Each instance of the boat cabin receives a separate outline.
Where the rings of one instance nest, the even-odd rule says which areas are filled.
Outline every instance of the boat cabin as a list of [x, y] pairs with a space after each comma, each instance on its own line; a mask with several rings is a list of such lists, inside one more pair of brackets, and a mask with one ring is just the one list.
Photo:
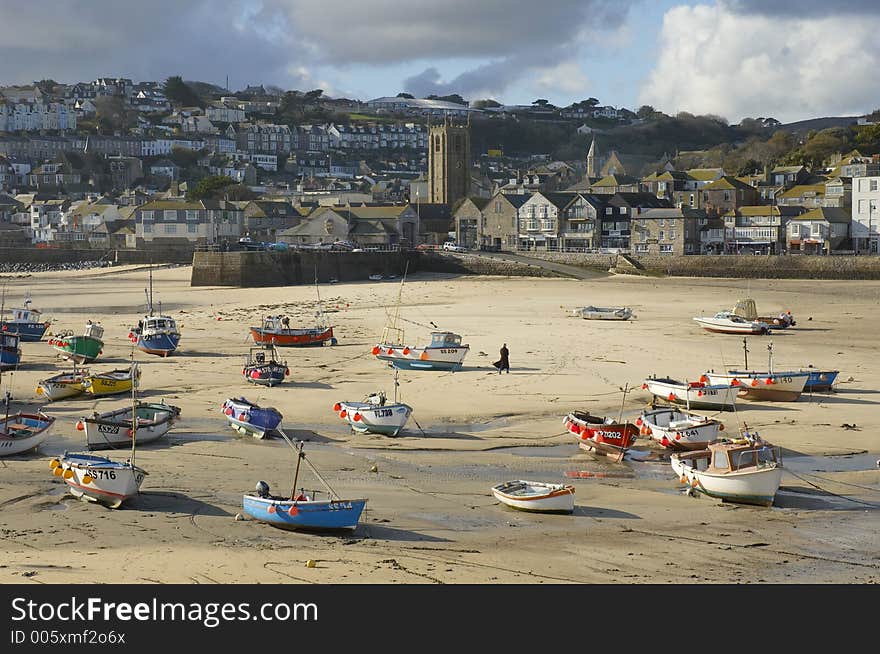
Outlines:
[[462, 336], [450, 332], [431, 332], [432, 339], [429, 348], [456, 348], [462, 346]]
[[87, 338], [88, 337], [100, 340], [102, 338], [104, 331], [103, 327], [90, 321], [89, 321], [86, 326], [84, 334]]
[[156, 333], [157, 332], [173, 332], [177, 330], [175, 320], [166, 316], [161, 316], [157, 317], [149, 317], [142, 321], [143, 325], [142, 327], [144, 331]]
[[34, 309], [22, 308], [12, 310], [13, 317], [11, 322], [18, 323], [37, 323], [41, 322], [41, 312]]
[[[779, 447], [772, 446], [760, 440], [756, 441], [748, 439], [722, 440], [708, 444], [708, 450], [702, 453], [704, 461], [697, 465], [697, 469], [719, 474], [776, 466], [781, 464], [781, 451]], [[697, 453], [692, 453], [693, 458], [697, 458]]]
[[264, 330], [275, 331], [282, 331], [290, 329], [289, 318], [278, 315], [279, 316], [268, 316], [264, 318], [262, 327]]

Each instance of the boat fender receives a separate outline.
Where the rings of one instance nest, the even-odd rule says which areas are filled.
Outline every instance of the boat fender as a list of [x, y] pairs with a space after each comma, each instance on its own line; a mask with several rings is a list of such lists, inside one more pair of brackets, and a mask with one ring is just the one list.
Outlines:
[[338, 413], [341, 409], [342, 408], [340, 403], [338, 402], [336, 403], [335, 403], [333, 407], [333, 411]]
[[130, 440], [133, 436], [133, 430], [129, 428], [129, 429], [126, 430], [126, 435]]
[[340, 418], [344, 418], [343, 419], [347, 417], [347, 411], [345, 410], [343, 410], [339, 412], [339, 414]]
[[374, 346], [371, 351], [373, 355], [378, 355], [381, 350], [378, 346]]
[[403, 350], [403, 354], [405, 355], [409, 355], [411, 350], [407, 347], [406, 346]]
[[290, 375], [290, 371], [289, 368], [285, 368], [285, 376], [289, 376]]
[[82, 481], [85, 484], [91, 484], [94, 479], [93, 477], [87, 474], [83, 476]]
[[83, 431], [84, 429], [84, 424], [82, 419], [76, 422], [76, 429], [79, 431]]
[[725, 429], [724, 425], [722, 424], [719, 425], [719, 430], [722, 431]]

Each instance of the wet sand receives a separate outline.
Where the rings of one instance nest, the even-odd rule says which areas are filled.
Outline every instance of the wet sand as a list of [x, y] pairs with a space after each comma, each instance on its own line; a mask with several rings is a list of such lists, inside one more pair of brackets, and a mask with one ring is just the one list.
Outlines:
[[[84, 449], [84, 435], [73, 427], [80, 416], [125, 406], [129, 397], [81, 398], [46, 404], [34, 393], [37, 381], [71, 365], [59, 361], [47, 343], [23, 343], [24, 368], [2, 378], [15, 397], [14, 410], [42, 409], [58, 419], [52, 434], [36, 453], [0, 460], [0, 583], [138, 583], [667, 583], [874, 583], [880, 576], [876, 535], [880, 524], [880, 375], [876, 368], [880, 282], [636, 278], [616, 276], [588, 280], [470, 277], [418, 274], [406, 280], [401, 309], [408, 340], [422, 343], [434, 324], [461, 334], [470, 346], [464, 369], [456, 373], [400, 371], [399, 399], [414, 407], [414, 415], [399, 438], [352, 434], [331, 408], [381, 389], [393, 397], [393, 372], [369, 354], [400, 291], [399, 280], [319, 286], [325, 309], [339, 341], [335, 347], [279, 349], [292, 371], [287, 383], [271, 389], [246, 384], [240, 370], [250, 344], [247, 328], [265, 313], [290, 315], [292, 326], [312, 326], [317, 305], [315, 286], [250, 289], [189, 287], [189, 266], [154, 270], [154, 299], [182, 325], [181, 351], [167, 360], [134, 351], [142, 367], [141, 397], [182, 406], [182, 417], [168, 437], [137, 450], [137, 462], [149, 472], [139, 496], [117, 511], [73, 499], [48, 467], [52, 455]], [[623, 415], [634, 418], [651, 397], [639, 387], [647, 374], [695, 379], [703, 372], [742, 364], [742, 337], [704, 332], [691, 318], [727, 308], [749, 294], [762, 313], [790, 309], [799, 323], [792, 329], [749, 339], [751, 367], [767, 364], [766, 343], [773, 341], [775, 369], [810, 365], [841, 370], [836, 393], [804, 396], [796, 403], [738, 402], [738, 412], [720, 414], [731, 433], [744, 424], [783, 449], [786, 473], [773, 508], [750, 507], [685, 496], [660, 447], [640, 438], [637, 448], [653, 451], [660, 460], [616, 462], [580, 450], [562, 428], [562, 417], [573, 408], [616, 417], [628, 383]], [[236, 520], [243, 496], [262, 478], [279, 494], [289, 491], [295, 458], [283, 439], [259, 441], [234, 434], [219, 409], [227, 397], [239, 396], [280, 409], [286, 434], [306, 441], [306, 453], [338, 493], [370, 500], [354, 534], [319, 535], [281, 531], [252, 520]], [[0, 276], [10, 308], [30, 290], [34, 306], [53, 319], [51, 331], [82, 330], [87, 318], [105, 326], [104, 356], [89, 367], [99, 371], [127, 365], [133, 352], [126, 333], [143, 313], [146, 267]], [[490, 486], [516, 477], [575, 485], [575, 515], [539, 515], [514, 511], [493, 499]], [[588, 304], [633, 306], [638, 318], [627, 323], [587, 321], [567, 316], [570, 309]], [[504, 341], [510, 350], [511, 374], [499, 375], [491, 365]], [[321, 490], [320, 482], [305, 469], [300, 486]]]

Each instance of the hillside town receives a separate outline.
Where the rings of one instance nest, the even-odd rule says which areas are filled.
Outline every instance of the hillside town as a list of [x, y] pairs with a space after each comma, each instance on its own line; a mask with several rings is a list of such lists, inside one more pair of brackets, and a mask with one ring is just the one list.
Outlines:
[[[289, 91], [258, 85], [236, 92], [172, 77], [160, 83], [108, 77], [66, 86], [47, 79], [30, 85], [0, 87], [0, 247], [131, 249], [177, 249], [258, 247], [377, 249], [440, 247], [448, 241], [472, 250], [608, 251], [644, 255], [754, 254], [876, 254], [880, 249], [880, 157], [873, 148], [841, 150], [798, 164], [753, 160], [734, 170], [723, 166], [694, 167], [694, 157], [678, 148], [660, 154], [627, 152], [608, 146], [608, 130], [645, 126], [658, 115], [649, 107], [634, 111], [602, 105], [594, 98], [559, 108], [540, 98], [531, 105], [506, 106], [494, 101], [469, 102], [457, 96], [417, 98], [405, 93], [366, 101], [326, 98], [321, 91]], [[544, 120], [587, 144], [579, 158], [563, 160], [522, 148], [514, 152], [503, 143], [476, 146], [475, 133], [495, 124], [525, 129]], [[770, 117], [751, 121], [770, 136], [781, 124]], [[852, 122], [876, 128], [870, 116]]]

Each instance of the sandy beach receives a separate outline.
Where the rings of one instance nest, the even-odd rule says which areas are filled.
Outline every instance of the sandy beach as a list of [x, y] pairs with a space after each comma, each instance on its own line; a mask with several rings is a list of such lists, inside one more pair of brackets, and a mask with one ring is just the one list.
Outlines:
[[[401, 290], [400, 280], [319, 285], [323, 306], [339, 341], [335, 347], [279, 349], [292, 371], [286, 383], [271, 389], [246, 384], [240, 370], [251, 343], [247, 328], [267, 313], [291, 316], [291, 326], [312, 326], [317, 305], [315, 286], [248, 289], [189, 286], [190, 266], [154, 269], [154, 299], [182, 325], [181, 350], [166, 360], [134, 350], [143, 372], [138, 396], [181, 406], [181, 419], [166, 438], [137, 450], [137, 463], [149, 472], [139, 496], [116, 511], [76, 500], [48, 466], [53, 455], [85, 449], [84, 435], [74, 428], [79, 416], [125, 406], [130, 397], [84, 397], [47, 404], [34, 392], [38, 381], [69, 367], [46, 342], [22, 344], [23, 367], [1, 378], [14, 397], [13, 410], [42, 410], [58, 419], [52, 434], [36, 453], [0, 459], [0, 582], [70, 583], [876, 583], [880, 577], [880, 468], [880, 372], [877, 367], [880, 282], [742, 280], [609, 276], [587, 281], [417, 274], [405, 281], [400, 309], [409, 342], [425, 342], [432, 323], [461, 334], [471, 349], [459, 372], [400, 371], [399, 397], [415, 410], [402, 436], [354, 435], [331, 408], [339, 400], [360, 400], [375, 390], [393, 394], [393, 372], [370, 353]], [[562, 418], [574, 408], [617, 417], [627, 384], [623, 415], [634, 419], [651, 398], [640, 386], [648, 374], [696, 380], [703, 371], [743, 365], [742, 337], [704, 332], [691, 318], [727, 308], [749, 295], [762, 313], [792, 310], [797, 326], [749, 341], [751, 366], [767, 365], [766, 343], [772, 341], [775, 370], [809, 365], [841, 370], [836, 392], [783, 403], [740, 401], [737, 412], [720, 415], [732, 433], [745, 424], [782, 449], [787, 473], [772, 508], [760, 508], [685, 496], [660, 446], [640, 438], [637, 448], [656, 452], [655, 460], [618, 462], [579, 450], [573, 436], [563, 431]], [[308, 457], [341, 496], [369, 498], [359, 528], [351, 535], [319, 535], [284, 531], [240, 518], [242, 494], [264, 479], [279, 493], [289, 492], [295, 456], [283, 439], [263, 441], [239, 436], [228, 427], [219, 407], [227, 397], [241, 396], [280, 409], [286, 434], [305, 440]], [[104, 325], [104, 355], [89, 368], [100, 371], [125, 366], [133, 354], [127, 331], [143, 314], [147, 267], [132, 267], [2, 276], [8, 310], [30, 292], [34, 305], [53, 321], [50, 331], [82, 330], [88, 318]], [[514, 511], [493, 499], [490, 486], [508, 479], [534, 479], [576, 486], [574, 515], [538, 515]], [[589, 321], [569, 317], [570, 309], [588, 304], [632, 307], [638, 317], [628, 323]], [[492, 366], [503, 342], [510, 350], [511, 374], [499, 375]], [[322, 488], [306, 469], [300, 486]]]

